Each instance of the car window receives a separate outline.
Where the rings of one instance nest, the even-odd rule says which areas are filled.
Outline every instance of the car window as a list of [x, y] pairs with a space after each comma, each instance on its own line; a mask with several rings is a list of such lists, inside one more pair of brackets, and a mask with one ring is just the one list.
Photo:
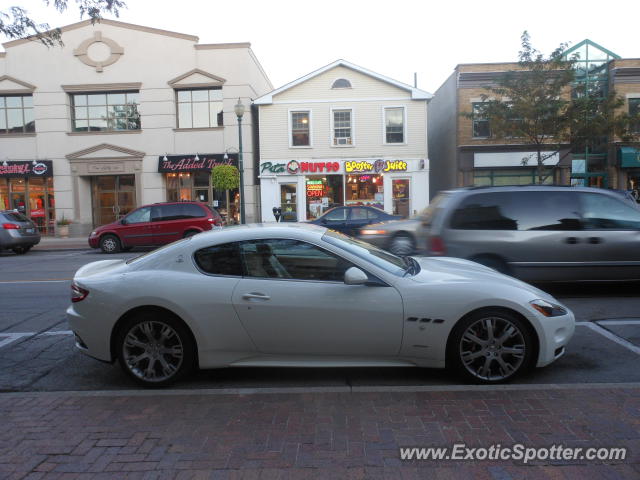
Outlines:
[[601, 230], [640, 229], [640, 210], [617, 199], [603, 194], [591, 193], [581, 193], [580, 196], [584, 228], [588, 230]]
[[225, 244], [212, 246], [196, 251], [194, 255], [194, 259], [198, 267], [203, 271], [210, 274], [221, 275], [242, 276], [242, 265], [237, 242]]
[[545, 191], [521, 191], [519, 192], [499, 192], [474, 194], [465, 198], [453, 213], [450, 224], [452, 229], [473, 230], [518, 230], [522, 231], [539, 230], [566, 231], [580, 230], [581, 226], [578, 203], [575, 192]]
[[344, 282], [344, 272], [354, 264], [317, 246], [302, 241], [286, 239], [266, 239], [240, 242], [240, 252], [244, 267], [244, 275], [248, 277], [261, 278], [293, 279], [302, 280]]
[[183, 218], [197, 218], [205, 216], [205, 210], [199, 206], [195, 204], [191, 203], [186, 203], [181, 205], [181, 212]]
[[373, 220], [378, 219], [381, 215], [382, 213], [377, 211], [373, 209], [367, 209], [367, 217], [369, 220]]
[[445, 201], [450, 195], [449, 193], [440, 193], [433, 198], [425, 209], [421, 211], [418, 216], [422, 222], [426, 225], [430, 225], [435, 217], [437, 211], [439, 211]]
[[354, 221], [363, 220], [367, 220], [368, 218], [368, 213], [366, 208], [355, 207], [357, 208], [351, 208], [351, 220], [356, 220]]
[[329, 221], [345, 221], [347, 218], [347, 209], [345, 208], [338, 208], [336, 209], [331, 211], [325, 214], [322, 218], [323, 218]]
[[2, 215], [8, 220], [12, 221], [21, 222], [28, 222], [29, 220], [28, 218], [20, 213], [16, 212], [4, 212]]
[[127, 224], [134, 224], [141, 223], [150, 222], [151, 218], [151, 207], [143, 207], [138, 209], [126, 216], [126, 220]]
[[403, 275], [405, 272], [405, 263], [403, 259], [377, 247], [368, 243], [348, 236], [332, 230], [328, 230], [322, 237], [323, 240], [332, 245], [345, 250], [377, 266], [390, 273], [397, 275]]

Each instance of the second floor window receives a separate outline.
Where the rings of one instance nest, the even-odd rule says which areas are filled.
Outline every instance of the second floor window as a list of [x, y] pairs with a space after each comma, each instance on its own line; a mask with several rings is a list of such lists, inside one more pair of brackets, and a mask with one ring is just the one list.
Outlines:
[[310, 111], [298, 111], [296, 112], [291, 112], [291, 146], [310, 146]]
[[333, 110], [333, 145], [337, 146], [344, 145], [352, 145], [352, 110]]
[[10, 96], [0, 96], [0, 134], [27, 133], [35, 132], [35, 124], [33, 108], [33, 99], [31, 95], [12, 95]]
[[636, 133], [640, 133], [640, 98], [631, 98], [628, 100], [629, 104], [629, 115], [637, 119], [632, 126], [632, 132]]
[[178, 128], [210, 128], [223, 126], [223, 96], [221, 88], [207, 88], [205, 89], [179, 90], [177, 92], [178, 120]]
[[404, 107], [395, 107], [393, 108], [384, 108], [385, 124], [385, 143], [390, 144], [405, 143], [404, 120]]
[[73, 116], [72, 121], [72, 127], [74, 132], [118, 131], [141, 130], [141, 125], [139, 111], [139, 93], [135, 91], [121, 92], [82, 93], [71, 95]]
[[473, 107], [472, 133], [474, 138], [487, 138], [491, 137], [489, 121], [485, 116], [481, 104], [475, 103], [474, 102]]

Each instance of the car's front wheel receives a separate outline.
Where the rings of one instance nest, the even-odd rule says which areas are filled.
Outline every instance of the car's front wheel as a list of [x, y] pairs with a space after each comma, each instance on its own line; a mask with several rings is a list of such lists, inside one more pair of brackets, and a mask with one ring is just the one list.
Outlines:
[[114, 235], [104, 235], [100, 240], [100, 247], [103, 252], [108, 254], [117, 253], [121, 250], [121, 244], [119, 239]]
[[145, 313], [136, 316], [127, 322], [120, 330], [117, 339], [118, 358], [121, 366], [125, 372], [138, 382], [146, 386], [164, 386], [172, 383], [188, 373], [194, 367], [195, 357], [195, 348], [191, 335], [185, 326], [177, 319], [169, 315], [159, 315], [155, 313]]
[[528, 324], [515, 314], [501, 310], [484, 310], [471, 315], [461, 320], [454, 329], [448, 351], [448, 364], [468, 380], [477, 383], [500, 383], [510, 380], [519, 374], [529, 369], [533, 364], [535, 352], [534, 334]]
[[16, 247], [12, 249], [15, 254], [24, 254], [28, 252], [31, 248], [31, 246], [23, 246], [19, 247]]
[[415, 242], [413, 238], [409, 234], [403, 233], [399, 233], [394, 236], [391, 240], [389, 246], [389, 251], [395, 255], [400, 256], [406, 256], [410, 255], [414, 252], [415, 248]]

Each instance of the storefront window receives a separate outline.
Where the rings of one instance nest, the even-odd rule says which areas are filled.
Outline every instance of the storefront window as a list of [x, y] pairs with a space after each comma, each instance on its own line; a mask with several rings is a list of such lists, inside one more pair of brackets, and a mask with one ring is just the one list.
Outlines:
[[343, 204], [343, 175], [313, 175], [305, 177], [307, 213], [307, 219], [311, 220], [317, 218], [323, 214], [326, 210]]
[[[538, 184], [537, 168], [522, 168], [520, 169], [477, 169], [474, 173], [474, 186], [496, 186], [521, 185]], [[544, 173], [543, 183], [548, 184], [552, 184], [554, 180], [553, 174], [549, 168]]]
[[368, 205], [383, 209], [384, 207], [384, 197], [383, 176], [379, 174], [364, 174], [362, 175], [348, 175], [346, 182], [346, 194], [345, 205]]
[[410, 179], [393, 179], [392, 182], [393, 192], [392, 196], [393, 204], [393, 215], [400, 215], [405, 218], [409, 217], [410, 213], [410, 198], [409, 191]]
[[52, 177], [15, 177], [11, 178], [0, 178], [0, 209], [14, 209], [28, 217], [35, 223], [43, 235], [53, 234], [53, 226], [55, 222], [55, 207], [53, 191], [53, 181]]

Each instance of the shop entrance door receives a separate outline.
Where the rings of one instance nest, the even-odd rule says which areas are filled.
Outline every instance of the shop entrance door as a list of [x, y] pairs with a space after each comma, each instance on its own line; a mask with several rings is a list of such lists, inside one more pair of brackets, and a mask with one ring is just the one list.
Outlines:
[[92, 197], [94, 226], [98, 226], [110, 223], [118, 220], [134, 209], [136, 204], [135, 189], [135, 175], [106, 175], [100, 176], [92, 177]]

